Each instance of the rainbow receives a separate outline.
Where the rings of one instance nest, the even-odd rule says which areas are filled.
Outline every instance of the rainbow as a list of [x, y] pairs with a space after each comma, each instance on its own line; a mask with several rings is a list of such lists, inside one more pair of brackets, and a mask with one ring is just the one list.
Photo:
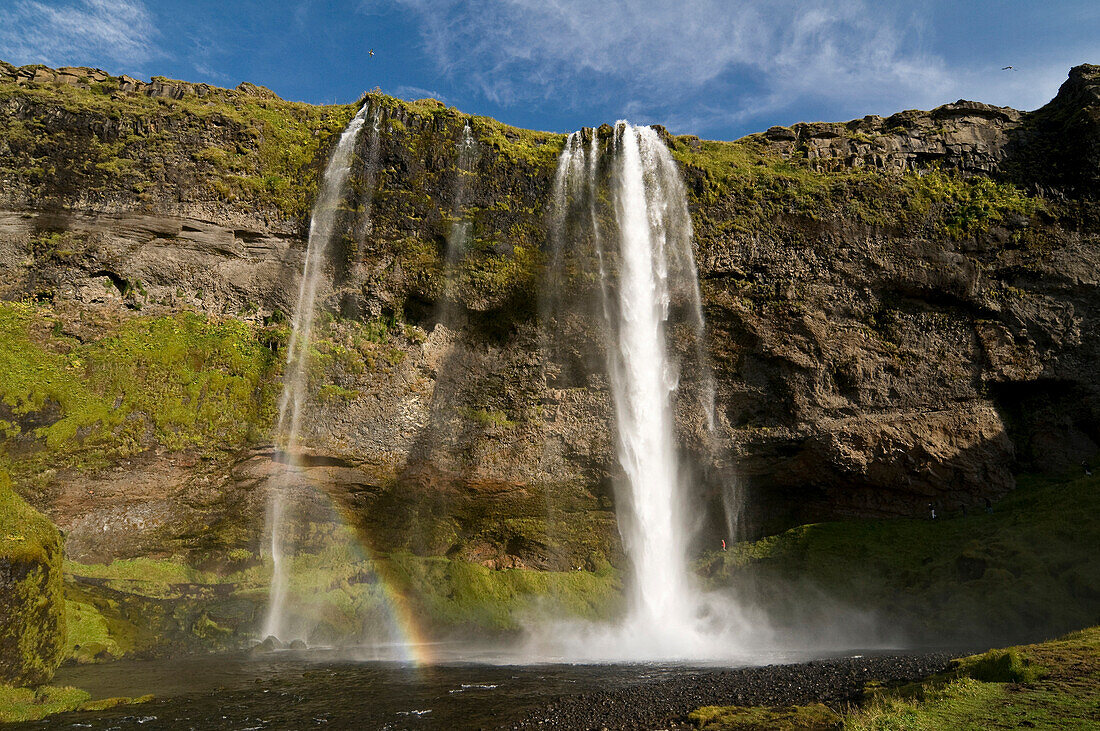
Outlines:
[[392, 561], [378, 558], [365, 535], [354, 527], [357, 523], [354, 513], [349, 507], [323, 487], [328, 482], [310, 474], [309, 466], [303, 463], [302, 454], [277, 451], [273, 458], [282, 472], [278, 479], [285, 479], [290, 474], [299, 485], [308, 485], [316, 494], [323, 496], [331, 509], [338, 527], [346, 529], [346, 534], [354, 537], [349, 546], [358, 554], [355, 558], [371, 565], [376, 580], [371, 584], [381, 591], [383, 609], [388, 615], [388, 626], [394, 641], [383, 646], [388, 650], [396, 650], [396, 660], [418, 667], [432, 664], [435, 659], [432, 651], [433, 643], [424, 631], [406, 591], [402, 588], [405, 582]]

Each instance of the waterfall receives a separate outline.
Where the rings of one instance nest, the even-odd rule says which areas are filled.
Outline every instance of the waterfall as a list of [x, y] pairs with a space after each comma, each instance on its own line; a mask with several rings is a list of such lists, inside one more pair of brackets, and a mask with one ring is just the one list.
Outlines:
[[562, 284], [570, 272], [593, 272], [595, 308], [581, 313], [602, 322], [604, 358], [613, 405], [616, 455], [624, 477], [616, 492], [617, 516], [623, 543], [631, 565], [627, 615], [619, 627], [573, 632], [583, 640], [566, 653], [594, 659], [666, 659], [729, 656], [738, 642], [730, 632], [737, 627], [736, 612], [701, 589], [689, 568], [688, 548], [691, 535], [690, 497], [677, 434], [677, 409], [682, 365], [692, 365], [704, 430], [715, 445], [714, 386], [703, 342], [704, 322], [685, 186], [670, 152], [654, 129], [619, 122], [603, 145], [594, 129], [574, 133], [567, 139], [554, 180], [548, 282], [554, 289], [575, 292], [580, 285]]
[[287, 513], [290, 492], [298, 472], [295, 463], [302, 412], [308, 393], [309, 348], [314, 320], [318, 288], [321, 283], [325, 260], [332, 241], [339, 207], [342, 203], [351, 169], [357, 136], [365, 121], [369, 105], [365, 104], [352, 119], [342, 134], [324, 172], [318, 197], [312, 211], [306, 255], [288, 349], [276, 434], [281, 467], [269, 496], [267, 527], [273, 570], [263, 634], [285, 641], [304, 638], [290, 636], [298, 630], [291, 626], [287, 611], [287, 598], [290, 570], [288, 563], [289, 524]]
[[666, 198], [663, 144], [650, 129], [620, 125], [615, 139], [618, 156], [613, 197], [619, 236], [619, 270], [617, 292], [617, 340], [608, 350], [608, 366], [616, 415], [619, 461], [627, 476], [631, 509], [622, 533], [634, 567], [632, 621], [647, 627], [681, 627], [690, 619], [692, 591], [688, 585], [678, 480], [679, 473], [671, 399], [677, 385], [677, 377], [666, 350], [666, 331], [670, 304], [669, 260], [685, 237], [671, 226], [667, 211], [679, 201]]
[[476, 175], [476, 169], [478, 150], [470, 125], [466, 122], [463, 129], [462, 138], [458, 145], [458, 152], [451, 210], [453, 220], [447, 233], [444, 263], [444, 290], [436, 318], [447, 327], [454, 327], [457, 307], [455, 287], [460, 265], [468, 249], [473, 227], [471, 220], [464, 215], [470, 176]]

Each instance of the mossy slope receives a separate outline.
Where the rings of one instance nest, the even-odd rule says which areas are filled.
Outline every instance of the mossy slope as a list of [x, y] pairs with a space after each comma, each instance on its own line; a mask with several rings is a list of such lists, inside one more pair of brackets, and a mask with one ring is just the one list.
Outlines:
[[1100, 627], [1093, 627], [1048, 642], [996, 650], [955, 660], [952, 669], [919, 682], [889, 687], [873, 684], [866, 689], [864, 700], [857, 707], [831, 708], [819, 704], [791, 707], [768, 707], [710, 706], [696, 709], [687, 718], [703, 731], [731, 731], [738, 729], [851, 729], [855, 731], [936, 731], [943, 729], [981, 730], [999, 728], [1072, 729], [1100, 726]]
[[19, 472], [49, 467], [101, 465], [108, 459], [128, 456], [155, 445], [173, 449], [229, 449], [251, 443], [263, 435], [271, 419], [278, 372], [274, 354], [261, 343], [256, 327], [232, 318], [217, 320], [192, 312], [160, 317], [122, 317], [105, 327], [105, 336], [84, 343], [63, 333], [65, 315], [32, 303], [1, 303], [0, 308], [0, 370], [7, 375], [0, 384], [0, 428], [0, 446]]
[[61, 569], [62, 545], [60, 533], [44, 516], [34, 510], [12, 491], [10, 480], [6, 472], [0, 470], [0, 619], [0, 681], [18, 685], [43, 683], [50, 678], [64, 656], [65, 619]]

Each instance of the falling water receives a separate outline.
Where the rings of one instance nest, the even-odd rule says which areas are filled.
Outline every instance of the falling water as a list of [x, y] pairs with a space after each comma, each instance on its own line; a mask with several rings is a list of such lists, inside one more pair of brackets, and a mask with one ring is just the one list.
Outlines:
[[310, 225], [306, 257], [290, 338], [277, 426], [277, 446], [283, 467], [269, 498], [267, 527], [270, 537], [270, 549], [273, 565], [269, 604], [263, 630], [264, 636], [274, 636], [284, 641], [303, 638], [290, 637], [296, 630], [289, 625], [286, 605], [289, 574], [287, 551], [289, 521], [286, 516], [290, 485], [297, 471], [294, 461], [298, 443], [301, 413], [307, 397], [309, 350], [317, 295], [326, 255], [332, 240], [339, 206], [342, 200], [350, 173], [357, 136], [366, 119], [368, 105], [364, 105], [353, 118], [342, 134], [325, 170], [318, 198], [314, 206]]
[[671, 202], [665, 196], [662, 145], [652, 130], [621, 125], [617, 131], [618, 166], [613, 193], [619, 232], [619, 260], [617, 346], [608, 349], [609, 371], [617, 420], [618, 455], [630, 488], [631, 510], [623, 532], [634, 570], [632, 621], [644, 627], [683, 627], [691, 617], [690, 589], [688, 585], [678, 480], [679, 473], [671, 399], [677, 385], [677, 375], [667, 356], [666, 331], [669, 309], [669, 260], [678, 242], [676, 230], [670, 230], [668, 212]]
[[[550, 282], [565, 276], [563, 261], [572, 254], [581, 270], [589, 263], [598, 273], [596, 316], [602, 319], [607, 337], [604, 352], [615, 417], [617, 457], [625, 477], [617, 499], [620, 531], [632, 568], [628, 613], [620, 627], [581, 633], [585, 647], [566, 651], [603, 659], [640, 659], [730, 656], [737, 642], [730, 632], [738, 620], [701, 590], [688, 567], [689, 497], [677, 438], [676, 399], [680, 385], [680, 361], [671, 341], [689, 337], [695, 342], [685, 355], [693, 358], [701, 408], [708, 434], [714, 431], [713, 385], [702, 342], [704, 324], [697, 273], [692, 250], [693, 231], [679, 168], [655, 130], [619, 122], [604, 152], [594, 130], [570, 134], [560, 159], [554, 187], [554, 215], [551, 221]], [[587, 252], [565, 251], [567, 246], [581, 246], [588, 241]], [[609, 196], [601, 198], [601, 181], [606, 178]]]
[[446, 325], [454, 326], [456, 303], [455, 285], [459, 268], [468, 248], [473, 227], [471, 220], [464, 215], [470, 176], [474, 176], [477, 162], [477, 144], [468, 121], [464, 126], [461, 142], [458, 145], [458, 155], [451, 213], [454, 218], [446, 237], [444, 291], [437, 318]]

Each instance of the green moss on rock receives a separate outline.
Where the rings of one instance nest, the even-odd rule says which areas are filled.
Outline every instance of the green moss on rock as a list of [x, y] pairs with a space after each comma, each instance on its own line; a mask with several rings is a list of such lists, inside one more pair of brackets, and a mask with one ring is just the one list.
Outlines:
[[[0, 80], [0, 102], [19, 107], [28, 112], [0, 118], [0, 145], [7, 151], [0, 163], [0, 174], [18, 177], [38, 199], [133, 195], [144, 201], [183, 194], [187, 200], [238, 203], [266, 208], [288, 219], [305, 219], [309, 214], [328, 143], [344, 128], [356, 109], [354, 105], [319, 106], [282, 100], [277, 97], [159, 79], [160, 83], [178, 86], [179, 99], [118, 90], [118, 77], [109, 77], [107, 82], [93, 86]], [[67, 123], [47, 126], [39, 120], [47, 116], [62, 117]]]
[[67, 686], [62, 687], [44, 686], [33, 689], [0, 685], [0, 723], [8, 723], [37, 721], [59, 713], [74, 711], [101, 711], [121, 705], [145, 703], [153, 699], [152, 694], [135, 698], [115, 697], [91, 700], [91, 694], [83, 689]]
[[0, 685], [0, 722], [5, 723], [33, 721], [42, 719], [50, 715], [79, 709], [84, 703], [90, 700], [91, 696], [87, 691], [69, 686], [63, 687], [43, 686], [36, 689]]
[[[49, 308], [29, 303], [4, 303], [0, 305], [0, 372], [7, 374], [0, 384], [0, 402], [11, 414], [1, 446], [11, 454], [18, 452], [20, 468], [92, 465], [105, 458], [130, 455], [156, 444], [172, 449], [199, 448], [230, 448], [256, 440], [273, 417], [277, 364], [272, 352], [262, 345], [255, 327], [235, 319], [214, 320], [191, 312], [164, 317], [137, 317], [122, 321], [107, 337], [83, 345], [59, 334], [53, 324], [61, 321]], [[20, 438], [20, 449], [14, 449], [14, 438]]]
[[65, 622], [61, 567], [62, 551], [61, 535], [49, 520], [26, 504], [12, 489], [8, 475], [0, 470], [0, 619], [0, 681], [21, 685], [42, 683], [48, 680], [63, 659]]
[[732, 706], [708, 706], [697, 709], [689, 714], [688, 719], [703, 731], [722, 731], [770, 729], [781, 731], [823, 731], [829, 729], [840, 729], [843, 725], [841, 716], [823, 704], [811, 704], [803, 706], [756, 706], [752, 707]]

